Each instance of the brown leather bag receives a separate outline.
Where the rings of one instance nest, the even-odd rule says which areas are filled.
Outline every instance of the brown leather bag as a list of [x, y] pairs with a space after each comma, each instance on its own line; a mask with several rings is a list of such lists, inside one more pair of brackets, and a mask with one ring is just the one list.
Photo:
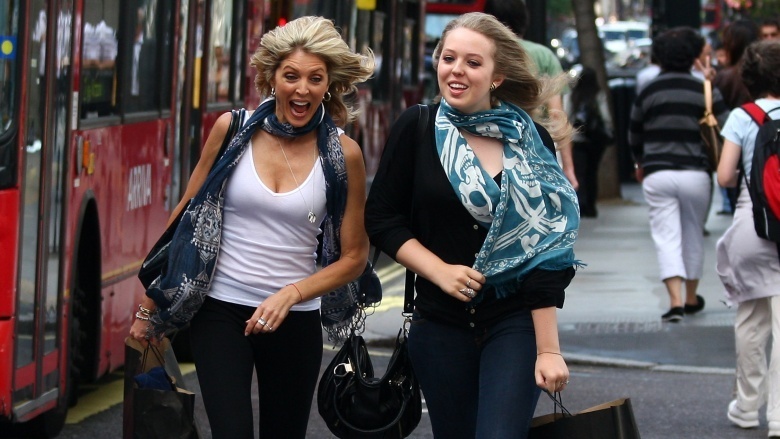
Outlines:
[[723, 145], [723, 140], [720, 134], [720, 128], [717, 120], [712, 112], [712, 88], [710, 80], [704, 80], [705, 109], [704, 116], [699, 120], [700, 131], [704, 148], [709, 162], [710, 170], [714, 171], [717, 170], [719, 155]]

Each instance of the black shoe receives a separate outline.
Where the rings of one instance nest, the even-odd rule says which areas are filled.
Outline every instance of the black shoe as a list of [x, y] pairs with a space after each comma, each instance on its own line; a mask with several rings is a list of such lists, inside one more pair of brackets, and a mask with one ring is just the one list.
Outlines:
[[677, 322], [681, 321], [684, 317], [684, 307], [673, 307], [666, 313], [662, 315], [662, 321], [667, 322]]
[[693, 305], [691, 305], [685, 304], [684, 309], [684, 313], [687, 314], [694, 314], [704, 309], [705, 303], [705, 302], [702, 296], [698, 295], [696, 296], [697, 300], [697, 304]]

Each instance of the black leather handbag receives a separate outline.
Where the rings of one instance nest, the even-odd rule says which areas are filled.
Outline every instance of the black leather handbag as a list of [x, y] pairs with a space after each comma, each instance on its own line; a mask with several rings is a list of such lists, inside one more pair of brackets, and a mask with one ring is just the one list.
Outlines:
[[[176, 230], [186, 209], [182, 208], [173, 222], [169, 225], [150, 251], [143, 262], [139, 270], [138, 277], [145, 289], [148, 289], [152, 282], [166, 271], [168, 260], [168, 251], [171, 241]], [[242, 123], [245, 114], [245, 110], [231, 110], [232, 115], [231, 121], [220, 149], [212, 167], [216, 164], [237, 132]]]
[[349, 337], [335, 357], [327, 367], [320, 381], [317, 400], [319, 412], [330, 430], [336, 437], [344, 439], [353, 438], [405, 438], [415, 429], [421, 419], [422, 407], [420, 390], [409, 359], [407, 347], [407, 331], [405, 327], [399, 331], [395, 348], [385, 373], [381, 378], [375, 376], [372, 362], [363, 337], [355, 334]]
[[[407, 270], [403, 313], [405, 321], [396, 338], [396, 345], [383, 377], [375, 377], [373, 366], [364, 338], [353, 332], [327, 367], [319, 382], [317, 400], [319, 413], [332, 433], [340, 439], [367, 438], [395, 439], [408, 437], [420, 422], [422, 413], [422, 399], [419, 385], [410, 360], [407, 346], [408, 328], [413, 310], [414, 290], [414, 273]], [[375, 266], [379, 252], [373, 257]]]

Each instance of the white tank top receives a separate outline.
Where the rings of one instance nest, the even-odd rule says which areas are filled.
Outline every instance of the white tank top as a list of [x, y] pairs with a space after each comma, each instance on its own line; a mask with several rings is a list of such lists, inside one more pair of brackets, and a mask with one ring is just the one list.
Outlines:
[[[221, 247], [209, 295], [216, 299], [232, 303], [255, 307], [268, 297], [286, 285], [310, 276], [316, 269], [317, 236], [321, 233], [320, 225], [326, 214], [326, 186], [321, 160], [317, 160], [311, 172], [297, 189], [284, 193], [275, 193], [264, 184], [255, 171], [251, 140], [226, 185]], [[320, 298], [293, 305], [292, 311], [306, 311], [320, 309]], [[312, 202], [317, 221], [314, 225], [307, 219]]]

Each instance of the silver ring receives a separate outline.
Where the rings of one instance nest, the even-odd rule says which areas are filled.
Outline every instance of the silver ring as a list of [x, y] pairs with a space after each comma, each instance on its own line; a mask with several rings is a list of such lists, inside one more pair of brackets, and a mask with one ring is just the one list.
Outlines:
[[459, 290], [460, 293], [470, 298], [474, 298], [476, 294], [475, 290], [474, 290], [470, 288], [466, 288]]
[[262, 325], [260, 326], [264, 326], [268, 323], [262, 318], [259, 318], [257, 322], [258, 323]]
[[273, 326], [272, 328], [269, 324], [267, 327], [269, 331], [273, 331]]
[[466, 287], [469, 288], [470, 288], [470, 284], [472, 280], [470, 277], [466, 284]]

